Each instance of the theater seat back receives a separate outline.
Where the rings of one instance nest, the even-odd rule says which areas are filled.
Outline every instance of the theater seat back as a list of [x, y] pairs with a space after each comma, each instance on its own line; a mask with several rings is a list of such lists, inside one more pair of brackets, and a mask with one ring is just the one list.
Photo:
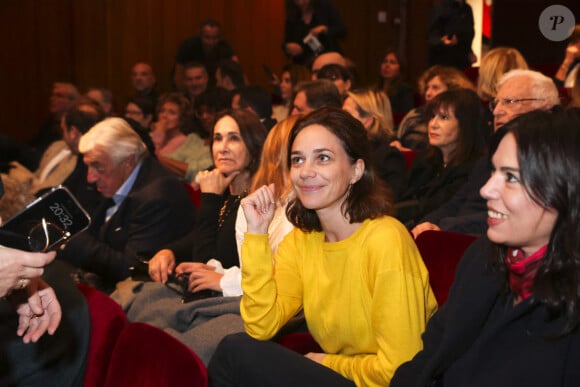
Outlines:
[[128, 386], [155, 387], [190, 386], [203, 387], [208, 386], [208, 378], [206, 368], [199, 357], [188, 347], [167, 333], [156, 327], [144, 323], [134, 322], [127, 325], [118, 340], [112, 355], [105, 385], [107, 387], [124, 387]]
[[89, 345], [89, 350], [84, 381], [84, 387], [100, 387], [104, 385], [111, 356], [117, 340], [127, 324], [125, 313], [118, 304], [107, 295], [96, 289], [84, 284], [78, 284], [77, 287], [82, 292], [86, 299], [88, 304], [91, 326], [91, 333]]
[[417, 236], [416, 243], [422, 257], [429, 273], [430, 283], [439, 305], [443, 305], [447, 298], [449, 290], [454, 279], [456, 266], [467, 248], [477, 238], [473, 236], [451, 232], [439, 231], [426, 231]]

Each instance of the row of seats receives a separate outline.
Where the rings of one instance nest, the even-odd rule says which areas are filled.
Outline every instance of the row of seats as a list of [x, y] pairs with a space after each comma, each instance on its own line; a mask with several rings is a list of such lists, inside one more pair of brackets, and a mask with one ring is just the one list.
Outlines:
[[208, 387], [207, 371], [200, 358], [189, 348], [162, 330], [147, 324], [136, 322], [128, 322], [125, 314], [121, 307], [105, 294], [91, 287], [79, 284], [79, 289], [88, 301], [91, 324], [91, 334], [87, 364], [84, 382], [85, 387], [123, 387], [127, 386], [164, 387], [187, 385], [202, 387]]
[[[88, 301], [91, 323], [91, 335], [84, 387], [96, 387], [101, 386], [112, 387], [132, 385], [147, 386], [172, 386], [181, 385], [186, 381], [188, 385], [204, 387], [208, 385], [207, 371], [201, 360], [191, 349], [160, 329], [146, 324], [135, 322], [129, 323], [122, 308], [105, 294], [86, 285], [77, 285]], [[429, 273], [431, 286], [440, 307], [446, 301], [449, 289], [454, 279], [455, 269], [465, 250], [477, 238], [467, 235], [441, 231], [425, 231], [415, 240]], [[293, 333], [279, 338], [279, 343], [299, 353], [323, 352], [309, 333]]]

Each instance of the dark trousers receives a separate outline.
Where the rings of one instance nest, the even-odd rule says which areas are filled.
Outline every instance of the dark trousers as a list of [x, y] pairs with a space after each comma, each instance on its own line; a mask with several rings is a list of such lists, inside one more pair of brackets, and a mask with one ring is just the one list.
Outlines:
[[220, 344], [210, 362], [208, 369], [211, 387], [224, 386], [274, 386], [278, 387], [285, 386], [331, 386], [335, 387], [346, 386], [353, 387], [354, 383], [332, 370], [274, 342], [256, 340], [244, 333], [228, 335]]

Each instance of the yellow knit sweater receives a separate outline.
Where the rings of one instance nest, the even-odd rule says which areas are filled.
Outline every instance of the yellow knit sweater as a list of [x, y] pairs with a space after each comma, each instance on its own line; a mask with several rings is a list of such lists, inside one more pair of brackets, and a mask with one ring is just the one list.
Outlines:
[[410, 360], [422, 347], [421, 336], [428, 320], [436, 310], [437, 304], [429, 284], [427, 271], [408, 231], [395, 218], [383, 217], [365, 221], [357, 231], [343, 241], [330, 243], [324, 241], [324, 232], [305, 233], [295, 228], [280, 244], [273, 264], [267, 235], [246, 234], [242, 249], [242, 287], [244, 292], [241, 305], [241, 311], [248, 334], [257, 339], [267, 340], [274, 336], [287, 321], [303, 308], [310, 332], [326, 353], [324, 364], [360, 386], [387, 386], [400, 363]]

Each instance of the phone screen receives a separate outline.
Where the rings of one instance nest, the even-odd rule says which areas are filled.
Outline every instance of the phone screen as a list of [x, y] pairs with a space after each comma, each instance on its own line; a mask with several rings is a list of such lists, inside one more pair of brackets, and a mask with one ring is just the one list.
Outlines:
[[66, 187], [59, 186], [37, 199], [20, 212], [3, 224], [0, 230], [0, 244], [19, 249], [35, 251], [47, 251], [55, 249], [67, 241], [76, 234], [86, 229], [90, 224], [90, 217]]

